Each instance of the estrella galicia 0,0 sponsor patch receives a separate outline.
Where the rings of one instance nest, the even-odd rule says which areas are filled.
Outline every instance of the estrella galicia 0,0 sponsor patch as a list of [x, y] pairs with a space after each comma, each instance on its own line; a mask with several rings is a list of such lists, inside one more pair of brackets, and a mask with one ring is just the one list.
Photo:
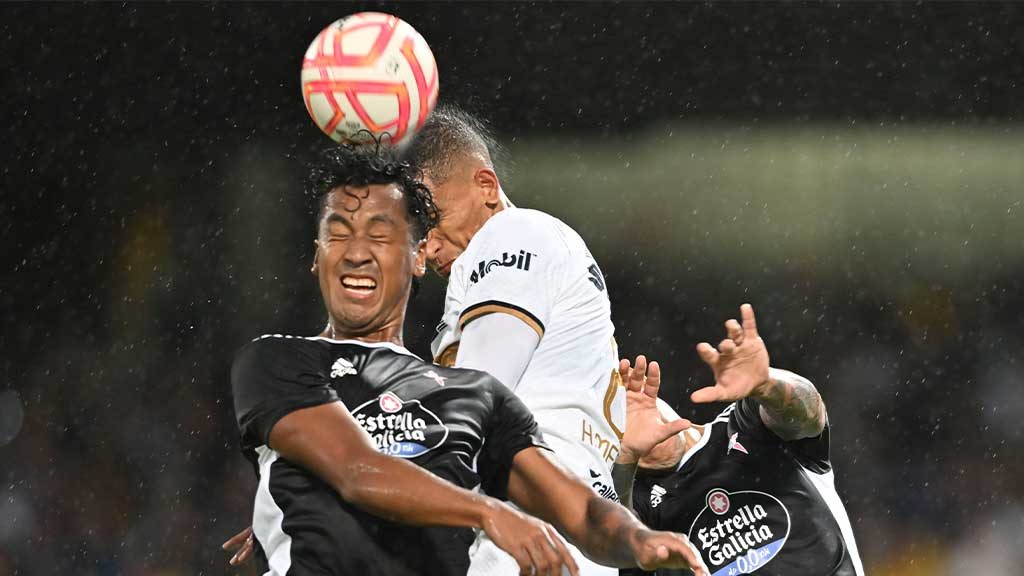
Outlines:
[[392, 392], [386, 392], [377, 398], [364, 403], [351, 412], [358, 423], [372, 438], [378, 450], [385, 454], [403, 458], [415, 458], [441, 445], [448, 435], [448, 429], [434, 413], [420, 404], [419, 400], [404, 401]]
[[688, 536], [701, 553], [713, 576], [733, 576], [750, 573], [762, 567], [773, 559], [782, 549], [790, 533], [791, 520], [788, 511], [780, 500], [767, 493], [755, 491], [728, 492], [724, 489], [716, 488], [708, 492], [705, 507], [698, 515], [691, 526]]

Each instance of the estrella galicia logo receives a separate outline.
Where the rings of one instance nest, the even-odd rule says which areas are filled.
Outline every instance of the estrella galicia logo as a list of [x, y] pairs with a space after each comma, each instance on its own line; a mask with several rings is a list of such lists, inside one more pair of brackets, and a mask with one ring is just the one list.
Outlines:
[[478, 263], [476, 268], [471, 274], [469, 279], [471, 283], [475, 283], [482, 279], [496, 267], [508, 267], [526, 271], [529, 271], [532, 258], [538, 255], [523, 250], [519, 250], [518, 254], [513, 253], [503, 252], [501, 259], [482, 260]]
[[370, 435], [379, 451], [387, 455], [405, 458], [415, 458], [441, 445], [447, 437], [448, 429], [434, 413], [420, 404], [419, 400], [404, 401], [392, 392], [387, 392], [376, 398], [364, 403], [351, 412], [359, 424]]
[[755, 491], [728, 492], [718, 487], [708, 492], [705, 507], [697, 516], [690, 528], [688, 537], [699, 549], [713, 576], [733, 576], [750, 573], [762, 567], [778, 555], [789, 536], [791, 523], [789, 512], [780, 500], [767, 493]]

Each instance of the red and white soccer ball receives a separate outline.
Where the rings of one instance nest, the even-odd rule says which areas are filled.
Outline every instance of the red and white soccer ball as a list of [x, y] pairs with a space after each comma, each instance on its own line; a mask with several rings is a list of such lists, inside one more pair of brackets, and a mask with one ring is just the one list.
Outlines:
[[392, 144], [397, 145], [410, 138], [421, 127], [436, 104], [438, 93], [438, 71], [432, 52], [423, 37], [409, 24], [392, 15], [364, 11], [336, 21], [320, 32], [307, 49], [302, 65], [301, 80], [304, 101], [312, 118], [322, 131], [336, 141], [360, 140], [360, 131], [366, 130], [378, 137], [388, 132]]

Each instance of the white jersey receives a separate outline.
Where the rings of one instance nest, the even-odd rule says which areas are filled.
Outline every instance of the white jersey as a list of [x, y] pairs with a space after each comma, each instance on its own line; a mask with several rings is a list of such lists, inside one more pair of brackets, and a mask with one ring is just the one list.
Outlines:
[[[617, 500], [610, 475], [625, 422], [625, 400], [617, 370], [618, 358], [608, 296], [601, 271], [579, 234], [557, 219], [540, 211], [510, 207], [489, 218], [452, 266], [447, 290], [445, 312], [432, 348], [436, 363], [449, 366], [454, 363], [463, 327], [483, 315], [499, 312], [516, 316], [540, 334], [540, 340], [531, 361], [513, 390], [531, 411], [558, 461], [605, 497]], [[519, 574], [514, 560], [485, 539], [473, 550], [470, 574]], [[590, 563], [575, 549], [573, 553], [585, 574], [617, 574], [617, 570]]]

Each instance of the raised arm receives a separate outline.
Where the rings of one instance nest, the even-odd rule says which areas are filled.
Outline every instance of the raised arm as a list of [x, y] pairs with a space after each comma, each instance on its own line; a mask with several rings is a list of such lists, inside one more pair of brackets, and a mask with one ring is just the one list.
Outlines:
[[509, 482], [509, 495], [512, 500], [532, 514], [550, 522], [585, 554], [595, 562], [616, 567], [641, 567], [649, 570], [661, 567], [692, 569], [697, 576], [705, 576], [709, 574], [701, 558], [684, 535], [649, 530], [623, 506], [600, 497], [585, 484], [559, 467], [538, 448], [527, 448], [515, 456]]
[[660, 365], [656, 362], [647, 363], [646, 356], [637, 356], [633, 366], [626, 358], [620, 361], [619, 372], [626, 389], [626, 401], [627, 405], [626, 426], [620, 445], [620, 450], [612, 469], [612, 475], [616, 491], [625, 507], [632, 508], [632, 495], [634, 479], [637, 467], [645, 460], [664, 458], [663, 454], [677, 454], [676, 463], [682, 452], [682, 442], [678, 434], [691, 426], [691, 421], [681, 418], [669, 407], [658, 399], [661, 381]]
[[458, 487], [407, 461], [379, 453], [368, 436], [339, 401], [291, 412], [279, 420], [270, 431], [269, 445], [285, 459], [301, 466], [318, 476], [336, 490], [344, 500], [374, 515], [397, 522], [414, 525], [437, 525], [483, 529], [498, 546], [516, 558], [525, 573], [548, 573], [539, 568], [568, 566], [574, 575], [576, 570], [572, 558], [544, 523], [529, 517], [494, 499]]
[[785, 441], [818, 436], [824, 428], [827, 419], [823, 401], [811, 382], [791, 372], [769, 368], [769, 357], [763, 341], [758, 333], [753, 309], [748, 303], [741, 307], [742, 325], [733, 318], [726, 322], [727, 337], [716, 348], [705, 342], [697, 344], [698, 355], [713, 369], [716, 385], [695, 391], [690, 398], [695, 403], [737, 400], [748, 397], [758, 402], [761, 419], [767, 427]]
[[751, 396], [760, 404], [760, 416], [765, 425], [783, 440], [794, 440], [815, 437], [821, 434], [826, 422], [825, 406], [819, 393], [810, 381], [797, 374], [784, 370], [772, 368], [769, 373], [769, 380]]
[[540, 341], [540, 335], [524, 321], [508, 313], [498, 312], [481, 316], [464, 327], [455, 363], [455, 367], [475, 369], [487, 372], [511, 389], [515, 390], [522, 375], [526, 370]]

